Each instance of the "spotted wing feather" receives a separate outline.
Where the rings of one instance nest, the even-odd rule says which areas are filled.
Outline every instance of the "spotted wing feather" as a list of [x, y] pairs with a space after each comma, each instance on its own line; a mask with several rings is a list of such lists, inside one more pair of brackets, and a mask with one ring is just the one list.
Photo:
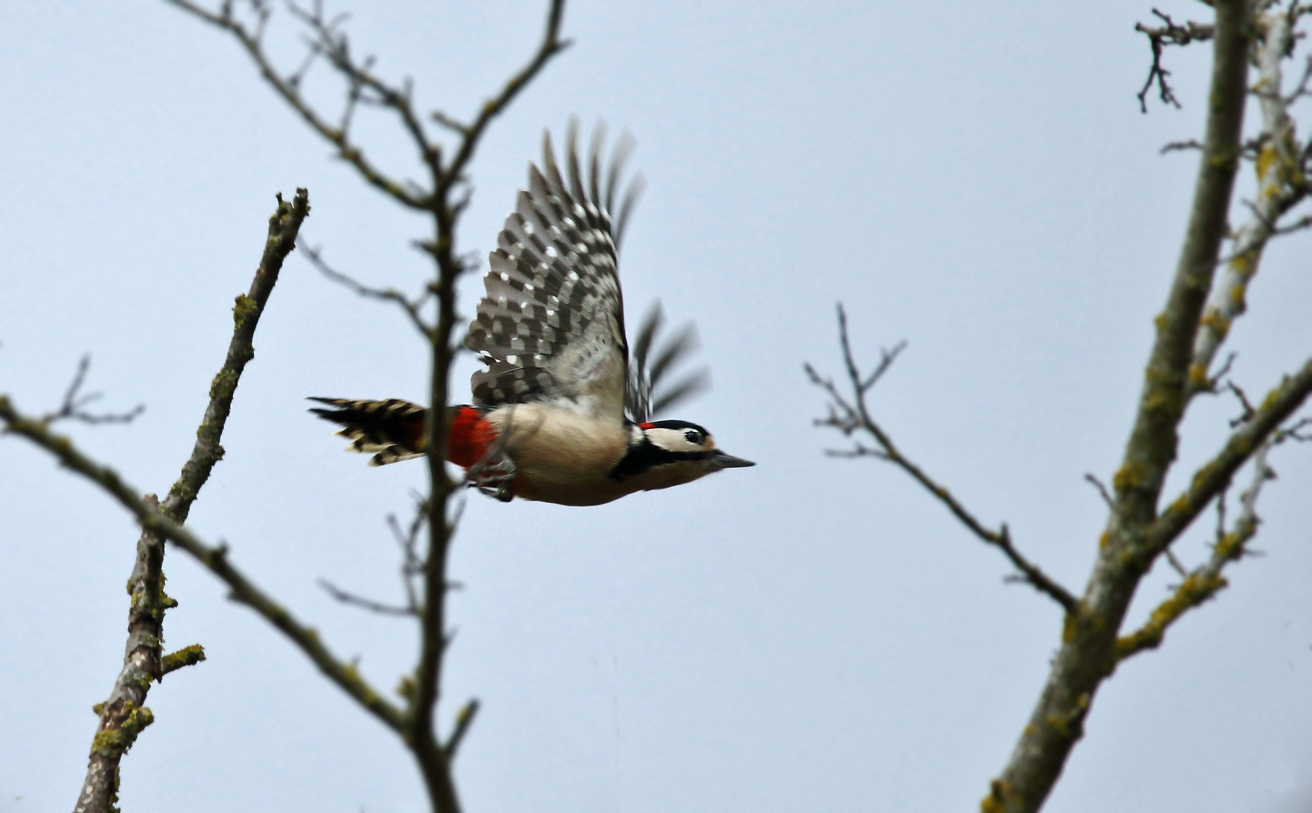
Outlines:
[[612, 220], [620, 173], [630, 146], [624, 140], [613, 150], [609, 170], [602, 171], [601, 149], [604, 133], [599, 129], [592, 143], [586, 177], [578, 156], [576, 124], [570, 124], [565, 151], [566, 176], [559, 171], [549, 134], [544, 138], [543, 167], [529, 166], [529, 189], [519, 194], [516, 209], [506, 220], [485, 279], [486, 295], [480, 303], [465, 344], [480, 355], [488, 368], [472, 375], [474, 401], [487, 407], [507, 403], [551, 402], [599, 417], [623, 419], [628, 349], [625, 337], [622, 296], [617, 273], [618, 237], [639, 185], [631, 183], [619, 204], [620, 218]]

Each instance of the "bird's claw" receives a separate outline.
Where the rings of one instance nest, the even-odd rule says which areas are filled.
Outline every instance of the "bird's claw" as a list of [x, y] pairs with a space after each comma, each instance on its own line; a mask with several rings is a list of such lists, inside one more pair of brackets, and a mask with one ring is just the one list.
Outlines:
[[465, 481], [471, 487], [475, 487], [483, 494], [494, 497], [503, 502], [510, 502], [514, 497], [511, 487], [517, 470], [512, 460], [505, 453], [490, 454], [466, 472]]

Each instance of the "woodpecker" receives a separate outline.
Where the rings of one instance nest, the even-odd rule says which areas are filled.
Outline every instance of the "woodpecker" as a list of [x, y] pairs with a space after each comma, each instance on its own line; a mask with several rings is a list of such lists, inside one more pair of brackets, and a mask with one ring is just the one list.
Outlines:
[[[652, 420], [653, 414], [705, 385], [705, 373], [690, 377], [660, 396], [653, 395], [665, 372], [692, 348], [691, 328], [668, 341], [648, 366], [648, 357], [661, 322], [659, 304], [644, 321], [630, 355], [617, 267], [618, 245], [642, 179], [628, 185], [616, 211], [620, 177], [632, 143], [623, 138], [613, 148], [606, 172], [601, 171], [603, 128], [594, 132], [586, 174], [578, 153], [576, 122], [570, 122], [563, 157], [569, 182], [558, 167], [549, 132], [544, 135], [542, 167], [530, 164], [528, 190], [522, 191], [498, 238], [484, 280], [486, 291], [464, 342], [486, 366], [471, 377], [473, 404], [449, 407], [448, 460], [466, 470], [466, 483], [505, 502], [515, 498], [581, 506], [607, 503], [632, 493], [684, 484], [723, 469], [755, 465], [721, 451], [705, 427], [682, 420]], [[310, 411], [344, 427], [337, 433], [351, 440], [351, 451], [374, 453], [370, 465], [383, 465], [425, 455], [427, 409], [406, 401], [311, 398], [328, 406]]]

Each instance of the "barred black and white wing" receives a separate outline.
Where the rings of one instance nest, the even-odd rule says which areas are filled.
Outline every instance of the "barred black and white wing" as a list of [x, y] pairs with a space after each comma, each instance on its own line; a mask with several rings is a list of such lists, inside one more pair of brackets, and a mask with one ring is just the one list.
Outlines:
[[465, 342], [488, 366], [472, 376], [474, 401], [489, 406], [511, 403], [548, 402], [600, 418], [623, 420], [628, 360], [621, 289], [617, 273], [618, 245], [626, 219], [641, 185], [633, 182], [617, 201], [623, 165], [631, 144], [622, 139], [615, 148], [604, 173], [600, 164], [604, 131], [599, 127], [592, 141], [586, 178], [579, 160], [576, 123], [570, 123], [564, 156], [568, 180], [557, 165], [549, 134], [544, 137], [543, 167], [529, 166], [529, 189], [520, 193], [515, 211], [507, 218], [485, 278], [486, 295], [481, 301]]

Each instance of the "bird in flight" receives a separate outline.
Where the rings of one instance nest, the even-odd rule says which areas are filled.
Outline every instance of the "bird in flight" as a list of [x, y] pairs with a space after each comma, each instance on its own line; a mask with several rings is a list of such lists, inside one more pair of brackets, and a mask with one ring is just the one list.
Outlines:
[[[529, 190], [521, 191], [490, 255], [484, 295], [464, 343], [486, 366], [472, 376], [472, 404], [449, 407], [448, 461], [466, 469], [465, 482], [503, 501], [519, 498], [568, 505], [600, 505], [635, 492], [681, 485], [726, 468], [747, 467], [754, 463], [722, 452], [706, 428], [683, 420], [652, 420], [655, 413], [706, 386], [704, 371], [659, 392], [670, 366], [692, 351], [692, 328], [685, 329], [652, 356], [653, 343], [661, 322], [659, 305], [647, 316], [631, 348], [626, 337], [623, 303], [617, 269], [618, 245], [641, 183], [632, 183], [617, 201], [623, 167], [631, 145], [621, 138], [602, 172], [603, 131], [599, 126], [592, 140], [586, 174], [579, 158], [576, 122], [570, 122], [564, 153], [565, 172], [558, 166], [549, 133], [545, 133], [542, 166], [529, 165]], [[383, 465], [425, 455], [427, 409], [407, 401], [312, 398], [327, 406], [310, 410], [344, 428], [337, 433], [351, 440], [349, 450], [372, 453], [371, 465]]]

